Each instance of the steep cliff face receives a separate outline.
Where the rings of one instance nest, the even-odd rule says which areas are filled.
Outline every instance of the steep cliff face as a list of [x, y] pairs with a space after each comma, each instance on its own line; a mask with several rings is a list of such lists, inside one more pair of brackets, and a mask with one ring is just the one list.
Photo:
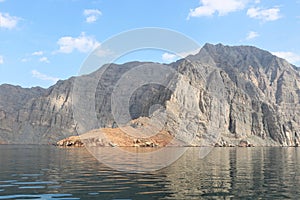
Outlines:
[[72, 114], [71, 94], [73, 79], [71, 79], [64, 81], [59, 81], [56, 85], [51, 87], [48, 89], [37, 88], [25, 89], [18, 87], [6, 85], [2, 85], [0, 89], [1, 96], [0, 97], [0, 139], [8, 143], [42, 144], [53, 142], [61, 138], [76, 134], [75, 130], [75, 126]]
[[[300, 118], [300, 109], [299, 105], [300, 101], [299, 95], [300, 83], [300, 77], [299, 70], [286, 61], [267, 52], [254, 47], [244, 46], [232, 47], [220, 45], [214, 45], [206, 44], [197, 55], [189, 57], [200, 69], [202, 65], [211, 66], [208, 68], [216, 68], [222, 79], [224, 87], [224, 95], [226, 102], [224, 105], [226, 112], [223, 121], [226, 127], [222, 135], [232, 141], [235, 139], [250, 139], [254, 144], [269, 145], [276, 144], [278, 145], [291, 146], [299, 144]], [[206, 80], [206, 84], [212, 85], [216, 85], [214, 81], [210, 83]]]
[[[241, 140], [245, 139], [256, 145], [273, 145], [294, 146], [300, 143], [300, 74], [298, 69], [286, 61], [258, 48], [247, 46], [238, 46], [234, 47], [206, 44], [199, 53], [173, 63], [167, 66], [177, 71], [178, 75], [172, 80], [171, 89], [155, 84], [145, 85], [135, 90], [130, 99], [130, 114], [133, 119], [143, 116], [151, 116], [155, 111], [155, 105], [159, 104], [163, 107], [167, 117], [164, 128], [179, 139], [199, 145], [211, 145], [220, 140], [224, 140], [235, 145]], [[112, 114], [111, 97], [114, 87], [123, 75], [135, 67], [145, 63], [134, 62], [121, 65], [112, 65], [106, 70], [101, 69], [87, 76], [72, 78], [62, 81], [47, 89], [37, 88], [25, 89], [18, 87], [7, 85], [0, 86], [0, 140], [12, 143], [51, 143], [71, 135], [75, 135], [80, 125], [73, 118], [72, 99], [74, 80], [79, 78], [86, 79], [99, 79], [95, 94], [95, 111], [100, 127], [115, 127], [116, 125]]]

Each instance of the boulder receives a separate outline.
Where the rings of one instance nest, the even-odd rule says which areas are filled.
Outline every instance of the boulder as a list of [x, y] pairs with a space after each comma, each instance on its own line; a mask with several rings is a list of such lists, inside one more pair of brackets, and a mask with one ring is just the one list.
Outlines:
[[248, 141], [246, 140], [242, 140], [240, 141], [238, 146], [241, 147], [253, 147], [255, 146]]
[[56, 143], [57, 146], [64, 147], [83, 147], [84, 145], [79, 136], [73, 136], [69, 137], [65, 139], [61, 140]]

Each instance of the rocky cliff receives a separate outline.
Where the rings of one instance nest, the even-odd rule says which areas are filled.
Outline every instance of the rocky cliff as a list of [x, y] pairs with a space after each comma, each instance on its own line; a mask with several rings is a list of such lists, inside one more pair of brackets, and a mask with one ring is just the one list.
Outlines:
[[[285, 60], [277, 57], [268, 52], [259, 49], [254, 47], [246, 46], [229, 47], [220, 44], [216, 45], [206, 44], [197, 55], [188, 57], [195, 63], [195, 70], [202, 70], [208, 68], [204, 74], [207, 76], [206, 81], [207, 87], [215, 87], [222, 85], [224, 101], [222, 109], [224, 111], [219, 118], [225, 131], [220, 135], [220, 139], [229, 142], [237, 143], [237, 140], [246, 139], [257, 145], [277, 145], [290, 146], [299, 145], [300, 117], [299, 107], [300, 99], [300, 76], [299, 69], [289, 63]], [[194, 73], [188, 76], [193, 78]], [[211, 79], [213, 73], [215, 78]], [[203, 104], [202, 100], [199, 104]]]
[[4, 85], [0, 85], [0, 140], [6, 143], [27, 144], [44, 144], [51, 143], [65, 137], [76, 134], [74, 121], [72, 114], [71, 94], [73, 79], [71, 79], [64, 81], [60, 81], [55, 85], [47, 89], [38, 88], [24, 89], [18, 86]]
[[[271, 145], [292, 146], [299, 145], [300, 141], [300, 72], [298, 68], [264, 50], [249, 46], [231, 46], [205, 44], [197, 55], [192, 55], [168, 65], [179, 73], [169, 81], [170, 88], [166, 88], [156, 84], [151, 84], [143, 86], [134, 91], [130, 99], [129, 111], [133, 120], [142, 117], [153, 117], [154, 114], [158, 114], [162, 108], [167, 116], [163, 128], [172, 134], [178, 139], [189, 142], [195, 145], [213, 145], [218, 142], [236, 145], [240, 140], [246, 140], [255, 145]], [[62, 81], [47, 89], [38, 88], [24, 89], [16, 86], [0, 85], [0, 140], [9, 143], [51, 143], [72, 135], [76, 135], [81, 126], [74, 118], [72, 104], [74, 80], [84, 79], [97, 79], [101, 74], [95, 94], [95, 103], [94, 107], [100, 127], [117, 127], [112, 113], [111, 98], [113, 89], [122, 76], [135, 67], [145, 63], [135, 62], [119, 65], [110, 65], [108, 69], [103, 67], [91, 74]], [[157, 107], [152, 105], [162, 105]]]

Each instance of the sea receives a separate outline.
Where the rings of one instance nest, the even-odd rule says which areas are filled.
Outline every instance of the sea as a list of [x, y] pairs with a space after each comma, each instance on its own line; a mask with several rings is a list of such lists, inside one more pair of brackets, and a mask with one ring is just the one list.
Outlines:
[[45, 145], [0, 145], [0, 199], [69, 199], [131, 200], [164, 199], [168, 200], [199, 199], [300, 199], [300, 148], [290, 147], [282, 147], [224, 148], [220, 147], [214, 148], [205, 156], [199, 156], [199, 147], [188, 148], [183, 155], [173, 163], [158, 170], [139, 173], [121, 171], [111, 168], [103, 163], [84, 148], [61, 148]]

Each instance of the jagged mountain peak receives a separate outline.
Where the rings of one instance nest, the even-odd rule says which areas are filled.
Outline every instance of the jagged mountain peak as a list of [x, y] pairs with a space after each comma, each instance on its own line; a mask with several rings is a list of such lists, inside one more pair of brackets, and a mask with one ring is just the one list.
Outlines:
[[207, 64], [211, 65], [215, 65], [220, 68], [224, 68], [233, 67], [243, 71], [249, 70], [250, 66], [256, 69], [263, 69], [267, 71], [270, 70], [293, 70], [300, 71], [300, 69], [294, 65], [290, 64], [289, 62], [282, 58], [280, 58], [267, 51], [254, 46], [243, 45], [237, 46], [222, 45], [221, 43], [213, 45], [215, 44], [206, 43], [200, 50], [197, 54], [188, 56], [187, 59], [192, 61], [196, 61]]

